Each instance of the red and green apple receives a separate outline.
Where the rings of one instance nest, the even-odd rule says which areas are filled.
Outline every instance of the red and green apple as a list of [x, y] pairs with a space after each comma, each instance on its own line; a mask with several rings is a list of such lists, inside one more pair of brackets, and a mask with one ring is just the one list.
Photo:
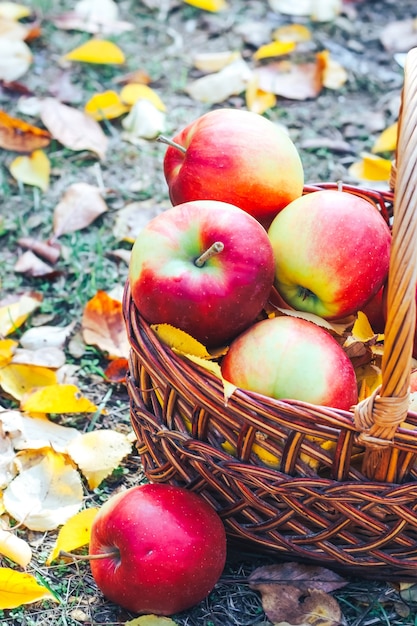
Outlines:
[[312, 322], [288, 315], [263, 320], [253, 325], [233, 341], [221, 364], [222, 374], [225, 379], [240, 388], [278, 399], [292, 399], [347, 410], [356, 403], [358, 397], [356, 375], [352, 364], [346, 353], [338, 342], [328, 331]]
[[275, 286], [284, 300], [295, 309], [314, 313], [326, 319], [340, 319], [357, 312], [376, 294], [386, 280], [389, 264], [391, 237], [390, 229], [377, 209], [366, 199], [347, 192], [332, 190], [319, 190], [305, 195], [293, 201], [279, 213], [273, 221], [268, 232], [275, 255]]
[[223, 572], [226, 556], [226, 536], [223, 523], [213, 507], [197, 494], [180, 487], [163, 484], [145, 484], [125, 490], [112, 497], [102, 506], [93, 523], [90, 544], [90, 566], [94, 580], [106, 598], [135, 613], [142, 614], [172, 615], [196, 605], [211, 592]]
[[267, 233], [257, 220], [241, 209], [223, 202], [207, 200], [184, 203], [165, 210], [150, 221], [139, 234], [132, 249], [129, 272], [132, 299], [143, 318], [152, 324], [164, 323], [172, 325], [188, 333], [208, 347], [218, 347], [228, 342], [252, 323], [266, 304], [274, 280], [274, 256]]
[[[304, 179], [303, 167], [297, 148], [287, 133], [281, 127], [259, 114], [243, 110], [222, 108], [208, 112], [192, 122], [175, 135], [165, 154], [163, 166], [171, 200], [174, 205], [194, 200], [209, 199], [222, 201], [233, 204], [246, 211], [267, 227], [278, 212], [291, 201], [302, 195]], [[163, 142], [171, 141], [160, 137]]]

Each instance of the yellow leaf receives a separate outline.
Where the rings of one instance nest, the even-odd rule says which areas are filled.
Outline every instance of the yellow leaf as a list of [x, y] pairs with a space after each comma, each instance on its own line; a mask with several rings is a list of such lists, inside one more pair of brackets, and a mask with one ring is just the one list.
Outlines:
[[277, 99], [275, 94], [265, 91], [259, 88], [259, 80], [256, 74], [253, 74], [252, 78], [248, 82], [245, 94], [246, 104], [248, 110], [262, 115], [266, 111], [275, 106]]
[[212, 12], [216, 12], [224, 10], [228, 8], [228, 4], [227, 4], [226, 0], [183, 0], [185, 3], [200, 9]]
[[20, 466], [19, 474], [12, 480], [4, 491], [4, 505], [9, 515], [29, 529], [42, 532], [54, 529], [63, 524], [80, 510], [83, 502], [83, 487], [80, 474], [69, 461], [67, 456], [55, 452], [48, 447], [40, 451], [24, 451], [18, 455], [16, 461]]
[[367, 364], [359, 366], [355, 369], [356, 377], [358, 382], [359, 392], [358, 402], [359, 402], [367, 397], [378, 388], [382, 381], [381, 369], [373, 363], [367, 363]]
[[29, 295], [22, 295], [17, 299], [10, 303], [0, 307], [0, 335], [6, 336], [15, 331], [26, 321], [30, 314], [36, 310], [40, 306], [41, 300], [39, 297], [33, 297]]
[[210, 359], [213, 355], [210, 354], [205, 346], [187, 333], [169, 324], [159, 324], [150, 326], [161, 341], [167, 345], [172, 349], [184, 354], [197, 356], [203, 359]]
[[69, 384], [53, 384], [35, 390], [25, 395], [22, 401], [21, 406], [22, 410], [31, 413], [71, 413], [94, 412], [98, 409], [89, 399], [83, 396], [77, 386]]
[[148, 85], [136, 83], [127, 83], [122, 89], [120, 93], [120, 98], [122, 102], [129, 106], [133, 106], [139, 99], [146, 99], [153, 103], [156, 108], [163, 112], [167, 109], [157, 93], [151, 88]]
[[45, 599], [56, 600], [55, 596], [45, 587], [39, 584], [35, 578], [31, 574], [15, 571], [9, 568], [0, 567], [0, 609], [13, 609], [25, 604], [29, 604], [35, 602]]
[[99, 510], [96, 506], [81, 511], [72, 516], [62, 527], [59, 532], [53, 549], [48, 558], [45, 564], [49, 565], [59, 556], [60, 550], [70, 552], [75, 550], [88, 544], [90, 540], [91, 528], [93, 522]]
[[210, 361], [192, 354], [184, 354], [184, 356], [213, 374], [223, 382], [224, 399], [226, 405], [228, 400], [236, 389], [237, 387], [222, 377], [220, 364], [216, 362]]
[[18, 342], [10, 339], [2, 339], [0, 342], [0, 367], [4, 366], [11, 361], [16, 347], [18, 346]]
[[21, 400], [28, 393], [35, 388], [48, 386], [57, 384], [57, 375], [53, 370], [40, 366], [29, 365], [17, 363], [10, 363], [0, 369], [0, 385], [3, 389], [7, 393], [17, 400]]
[[11, 164], [9, 169], [14, 178], [20, 182], [41, 188], [43, 192], [49, 188], [50, 168], [50, 162], [46, 154], [41, 150], [36, 150], [29, 156], [25, 155], [16, 157]]
[[393, 151], [396, 149], [398, 132], [398, 122], [395, 123], [386, 128], [379, 136], [374, 144], [372, 148], [372, 153], [377, 153], [382, 152]]
[[30, 17], [31, 11], [28, 7], [12, 2], [6, 2], [0, 2], [0, 17], [15, 20], [19, 20], [26, 17]]
[[108, 91], [95, 95], [86, 103], [84, 111], [98, 121], [105, 119], [113, 119], [121, 116], [129, 111], [129, 109], [121, 100], [120, 96], [114, 91], [108, 89]]
[[256, 60], [273, 57], [282, 56], [291, 52], [295, 49], [296, 45], [295, 41], [274, 41], [260, 47], [254, 54], [253, 57]]
[[272, 38], [281, 42], [288, 41], [298, 43], [308, 41], [311, 39], [311, 31], [305, 25], [294, 23], [281, 26], [274, 30], [272, 34]]
[[132, 620], [125, 622], [125, 626], [176, 626], [177, 622], [174, 621], [170, 618], [154, 615], [156, 614], [150, 614], [148, 615], [143, 615]]
[[209, 73], [217, 72], [219, 71], [234, 61], [242, 58], [239, 51], [234, 51], [227, 50], [223, 51], [217, 52], [200, 53], [196, 54], [193, 59], [193, 65], [202, 72]]
[[22, 567], [26, 567], [32, 559], [32, 551], [28, 543], [23, 539], [19, 537], [10, 530], [0, 528], [0, 554], [15, 562]]
[[360, 180], [379, 181], [389, 181], [392, 165], [391, 161], [374, 155], [369, 153], [363, 153], [361, 161], [353, 163], [349, 168], [349, 174]]
[[67, 53], [64, 57], [65, 60], [77, 61], [86, 63], [107, 64], [121, 64], [125, 62], [125, 56], [121, 49], [117, 45], [110, 41], [97, 39], [92, 39], [87, 42]]
[[352, 329], [352, 335], [357, 341], [367, 342], [375, 337], [375, 333], [374, 333], [367, 317], [362, 311], [358, 311], [357, 318]]
[[99, 430], [90, 432], [84, 434], [70, 442], [67, 449], [68, 453], [84, 475], [88, 482], [90, 489], [94, 489], [119, 466], [121, 462], [131, 451], [132, 447], [132, 443], [126, 435], [113, 430]]

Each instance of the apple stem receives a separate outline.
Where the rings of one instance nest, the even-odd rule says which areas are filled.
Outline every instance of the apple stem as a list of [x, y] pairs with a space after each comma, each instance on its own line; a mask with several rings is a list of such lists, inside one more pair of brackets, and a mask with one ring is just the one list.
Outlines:
[[196, 259], [195, 258], [194, 264], [198, 267], [202, 267], [205, 263], [207, 261], [214, 256], [218, 254], [224, 250], [224, 244], [220, 241], [216, 241]]
[[157, 136], [157, 141], [168, 145], [179, 150], [183, 153], [185, 154], [186, 152], [186, 148], [170, 139], [162, 135]]
[[108, 552], [95, 554], [79, 555], [68, 552], [60, 549], [58, 556], [68, 557], [78, 561], [95, 560], [106, 559], [104, 558], [120, 557], [120, 553], [119, 550], [115, 550]]

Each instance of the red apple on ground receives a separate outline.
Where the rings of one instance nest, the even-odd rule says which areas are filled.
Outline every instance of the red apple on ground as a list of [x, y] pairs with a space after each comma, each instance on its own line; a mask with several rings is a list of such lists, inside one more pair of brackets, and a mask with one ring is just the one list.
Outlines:
[[172, 141], [179, 147], [169, 146], [164, 157], [164, 172], [171, 200], [174, 205], [193, 200], [208, 199], [224, 201], [238, 206], [256, 218], [267, 228], [278, 212], [291, 201], [302, 194], [304, 179], [303, 168], [299, 154], [288, 134], [276, 124], [260, 115], [249, 111], [230, 109], [217, 109], [207, 113], [192, 122], [177, 134]]
[[[132, 249], [129, 274], [132, 297], [137, 309], [149, 323], [168, 323], [186, 332], [208, 347], [222, 346], [251, 324], [265, 305], [273, 283], [274, 263], [272, 248], [265, 229], [251, 216], [244, 211], [230, 204], [208, 200], [185, 203], [166, 210], [150, 221], [139, 234]], [[211, 249], [215, 243], [218, 250], [204, 261], [201, 256]]]
[[374, 206], [365, 199], [346, 192], [333, 190], [322, 190], [307, 194], [291, 203], [275, 217], [268, 232], [274, 250], [276, 266], [275, 275], [275, 286], [285, 301], [296, 309], [313, 313], [328, 319], [341, 319], [358, 311], [378, 292], [388, 275], [391, 235], [388, 225]]
[[223, 571], [226, 557], [226, 541], [224, 525], [215, 510], [200, 496], [183, 488], [162, 484], [147, 484], [131, 488], [112, 497], [102, 506], [93, 523], [90, 544], [90, 555], [101, 555], [109, 553], [109, 557], [90, 561], [91, 572], [97, 585], [108, 599], [135, 613], [170, 615], [188, 609], [203, 600], [215, 586]]
[[347, 410], [357, 402], [357, 383], [353, 365], [343, 349], [327, 330], [309, 321], [291, 316], [283, 316], [263, 320], [253, 325], [233, 341], [221, 364], [223, 377], [238, 387], [278, 399], [293, 399]]

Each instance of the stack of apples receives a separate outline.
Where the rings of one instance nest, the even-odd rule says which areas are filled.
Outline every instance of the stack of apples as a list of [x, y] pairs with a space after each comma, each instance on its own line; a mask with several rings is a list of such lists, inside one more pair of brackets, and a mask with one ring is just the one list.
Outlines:
[[162, 139], [167, 145], [163, 166], [172, 205], [149, 222], [139, 234], [132, 250], [129, 275], [132, 299], [139, 312], [149, 324], [166, 323], [185, 331], [210, 349], [227, 346], [221, 365], [223, 377], [238, 387], [280, 399], [294, 399], [347, 410], [358, 401], [357, 382], [352, 362], [339, 342], [324, 328], [303, 316], [285, 315], [267, 316], [263, 313], [267, 304], [278, 296], [284, 308], [311, 313], [328, 320], [342, 320], [367, 307], [382, 290], [388, 274], [391, 239], [389, 226], [372, 203], [364, 198], [341, 190], [319, 190], [303, 195], [304, 181], [303, 167], [297, 148], [286, 132], [273, 122], [258, 114], [236, 109], [217, 109], [204, 114], [179, 132], [172, 140]]

